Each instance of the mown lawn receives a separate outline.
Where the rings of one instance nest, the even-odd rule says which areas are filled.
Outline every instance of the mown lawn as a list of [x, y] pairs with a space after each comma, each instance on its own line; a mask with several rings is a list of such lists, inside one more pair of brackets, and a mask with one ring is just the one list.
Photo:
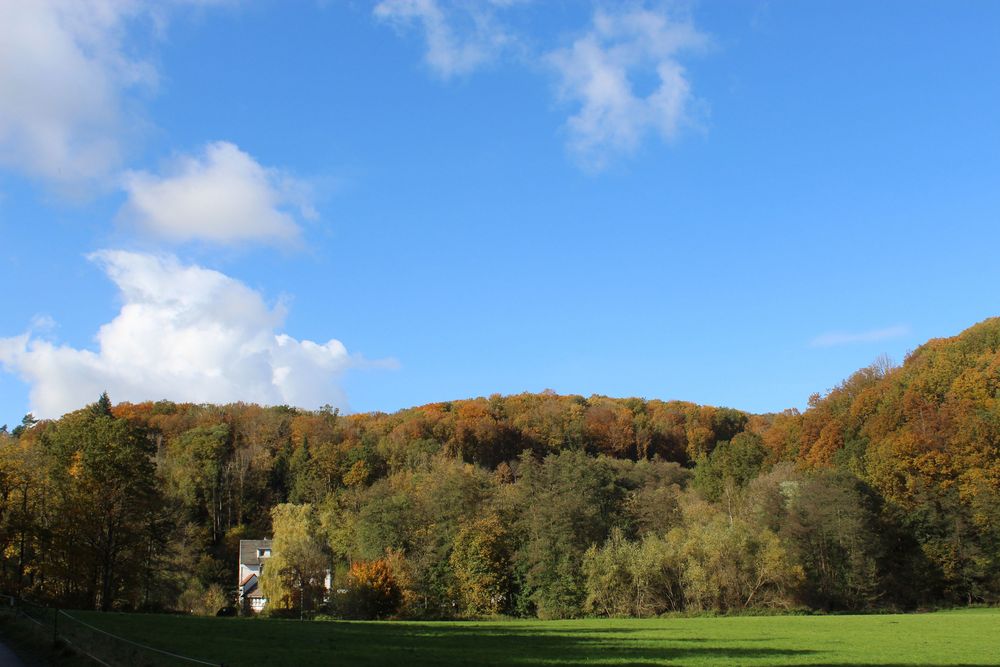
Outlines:
[[745, 617], [483, 622], [343, 622], [205, 618], [175, 616], [78, 612], [74, 615], [104, 629], [144, 643], [237, 667], [266, 664], [272, 666], [338, 665], [660, 665], [1000, 665], [1000, 610], [975, 609], [969, 610], [906, 615]]

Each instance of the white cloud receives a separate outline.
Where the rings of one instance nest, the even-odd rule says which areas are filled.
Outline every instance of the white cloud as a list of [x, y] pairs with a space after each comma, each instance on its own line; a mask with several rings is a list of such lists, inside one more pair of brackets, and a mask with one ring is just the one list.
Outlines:
[[91, 256], [118, 286], [124, 304], [116, 317], [99, 328], [96, 351], [54, 344], [29, 333], [0, 340], [0, 361], [7, 370], [18, 374], [31, 385], [31, 410], [40, 417], [54, 417], [87, 404], [106, 389], [115, 401], [138, 401], [164, 398], [175, 401], [210, 402], [251, 401], [267, 404], [289, 404], [312, 408], [327, 403], [346, 408], [346, 396], [337, 381], [348, 368], [371, 364], [350, 354], [337, 339], [319, 343], [279, 333], [283, 318], [282, 308], [269, 309], [259, 293], [222, 273], [183, 263], [172, 257], [106, 250]]
[[297, 238], [300, 230], [291, 209], [297, 209], [302, 217], [313, 218], [315, 214], [309, 201], [309, 187], [275, 169], [265, 168], [236, 146], [225, 141], [208, 144], [200, 156], [180, 156], [164, 175], [156, 175], [145, 172], [129, 172], [123, 180], [128, 199], [120, 214], [121, 218], [159, 237], [176, 242], [201, 240], [219, 243], [268, 240], [291, 241]]
[[[145, 125], [135, 93], [154, 90], [158, 82], [157, 70], [131, 47], [129, 42], [144, 43], [153, 42], [165, 27], [167, 15], [177, 6], [189, 7], [229, 4], [230, 0], [166, 0], [157, 3], [138, 0], [0, 0], [0, 165], [52, 184], [65, 193], [76, 195], [102, 184], [119, 169], [129, 150], [129, 146]], [[130, 41], [129, 31], [144, 20], [147, 33]]]
[[[590, 30], [567, 47], [548, 54], [547, 60], [559, 76], [559, 93], [564, 100], [579, 104], [579, 111], [567, 121], [570, 149], [586, 167], [600, 169], [605, 165], [611, 153], [632, 152], [649, 132], [655, 132], [667, 140], [674, 138], [689, 116], [689, 108], [693, 100], [688, 79], [676, 56], [682, 51], [703, 48], [709, 40], [691, 24], [673, 20], [663, 12], [635, 8], [619, 13], [600, 11], [596, 13]], [[637, 83], [644, 78], [652, 79], [655, 84], [649, 92], [637, 91]]]
[[401, 27], [419, 24], [423, 30], [426, 42], [426, 62], [436, 73], [445, 78], [468, 73], [495, 58], [498, 53], [513, 43], [514, 39], [496, 18], [496, 9], [513, 4], [518, 0], [492, 0], [473, 2], [438, 0], [383, 0], [375, 6], [374, 13], [377, 18]]
[[131, 122], [124, 108], [122, 97], [124, 89], [155, 83], [155, 72], [149, 65], [127, 56], [122, 47], [123, 25], [140, 10], [133, 0], [5, 0], [0, 7], [0, 164], [67, 187], [105, 177], [120, 163], [123, 151], [122, 137]]
[[910, 328], [905, 325], [895, 325], [890, 327], [859, 332], [828, 332], [813, 338], [810, 342], [810, 347], [830, 347], [864, 343], [871, 343], [903, 337], [910, 333]]

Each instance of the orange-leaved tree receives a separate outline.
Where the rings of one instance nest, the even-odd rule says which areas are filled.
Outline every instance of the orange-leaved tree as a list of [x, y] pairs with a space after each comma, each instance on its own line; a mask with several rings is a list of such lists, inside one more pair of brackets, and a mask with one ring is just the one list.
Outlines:
[[351, 615], [367, 618], [384, 618], [392, 615], [398, 610], [402, 597], [401, 592], [387, 558], [368, 561], [356, 561], [351, 564], [349, 573], [351, 602], [350, 609]]

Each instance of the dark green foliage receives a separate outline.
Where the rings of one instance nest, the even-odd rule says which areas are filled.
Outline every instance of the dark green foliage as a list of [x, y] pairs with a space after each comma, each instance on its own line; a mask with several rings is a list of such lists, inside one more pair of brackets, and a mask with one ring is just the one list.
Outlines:
[[288, 498], [290, 503], [316, 503], [321, 502], [327, 491], [327, 485], [316, 462], [313, 460], [309, 445], [308, 437], [303, 437], [301, 445], [296, 448], [288, 460], [287, 477]]
[[617, 520], [624, 491], [616, 479], [611, 465], [603, 459], [594, 459], [581, 452], [567, 451], [550, 456], [539, 462], [527, 455], [522, 457], [517, 487], [519, 518], [516, 524], [523, 540], [517, 555], [517, 565], [522, 571], [526, 589], [521, 593], [527, 596], [541, 618], [560, 618], [576, 616], [582, 612], [584, 597], [582, 563], [584, 554], [591, 545], [603, 543], [613, 523]]
[[880, 541], [876, 503], [869, 492], [858, 479], [844, 472], [823, 471], [806, 478], [785, 490], [787, 498], [787, 515], [782, 529], [804, 570], [806, 576], [803, 599], [810, 606], [828, 609], [865, 609], [874, 606], [883, 593], [879, 568], [884, 548]]
[[172, 496], [181, 502], [187, 511], [188, 519], [211, 527], [213, 541], [217, 540], [223, 532], [222, 502], [223, 486], [223, 472], [231, 435], [229, 426], [224, 423], [213, 426], [201, 426], [186, 431], [168, 443], [160, 472], [166, 479]]
[[29, 429], [39, 422], [30, 412], [22, 418], [21, 424], [14, 428], [11, 434], [15, 439], [19, 437], [28, 429]]
[[624, 500], [621, 526], [632, 537], [648, 534], [664, 535], [681, 521], [680, 500], [681, 491], [686, 486], [691, 472], [676, 464], [657, 460], [639, 462], [633, 466], [628, 466], [622, 473], [629, 490]]
[[741, 432], [730, 440], [719, 442], [710, 454], [704, 455], [698, 460], [693, 484], [710, 500], [716, 501], [720, 500], [728, 488], [742, 489], [762, 471], [767, 457], [767, 451], [760, 436], [749, 432]]
[[[51, 524], [51, 541], [43, 546], [50, 575], [70, 599], [107, 610], [122, 602], [130, 606], [143, 605], [142, 593], [149, 590], [149, 559], [163, 537], [155, 533], [158, 512], [162, 509], [154, 475], [151, 443], [144, 430], [127, 421], [108, 414], [99, 403], [67, 418], [43, 435], [43, 444], [50, 454], [48, 462], [53, 492], [49, 499], [57, 508]], [[54, 583], [36, 580], [35, 585], [44, 586]]]
[[106, 391], [102, 393], [97, 402], [91, 405], [89, 409], [92, 416], [97, 417], [113, 417], [112, 404], [107, 392]]

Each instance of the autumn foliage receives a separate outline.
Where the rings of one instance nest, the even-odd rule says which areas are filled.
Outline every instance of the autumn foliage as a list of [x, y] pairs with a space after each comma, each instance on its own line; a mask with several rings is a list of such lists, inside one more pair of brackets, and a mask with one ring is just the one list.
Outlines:
[[[113, 405], [107, 398], [62, 418], [0, 430], [0, 583], [4, 590], [60, 604], [99, 608], [192, 610], [219, 602], [205, 591], [231, 590], [239, 538], [286, 535], [289, 561], [270, 573], [284, 606], [361, 616], [451, 617], [502, 614], [565, 617], [586, 613], [642, 615], [674, 610], [810, 607], [829, 609], [899, 608], [1000, 601], [1000, 319], [989, 319], [952, 338], [933, 340], [911, 353], [900, 367], [883, 358], [809, 401], [809, 409], [760, 414], [677, 401], [529, 393], [439, 402], [396, 412], [343, 415], [330, 408], [310, 411], [284, 406], [178, 404], [166, 401]], [[321, 590], [327, 569], [333, 573], [335, 595]]]
[[386, 618], [396, 613], [401, 602], [402, 596], [388, 560], [383, 559], [368, 561], [356, 561], [350, 565], [348, 582], [350, 587], [347, 594], [350, 598], [349, 609], [352, 615], [359, 618]]

